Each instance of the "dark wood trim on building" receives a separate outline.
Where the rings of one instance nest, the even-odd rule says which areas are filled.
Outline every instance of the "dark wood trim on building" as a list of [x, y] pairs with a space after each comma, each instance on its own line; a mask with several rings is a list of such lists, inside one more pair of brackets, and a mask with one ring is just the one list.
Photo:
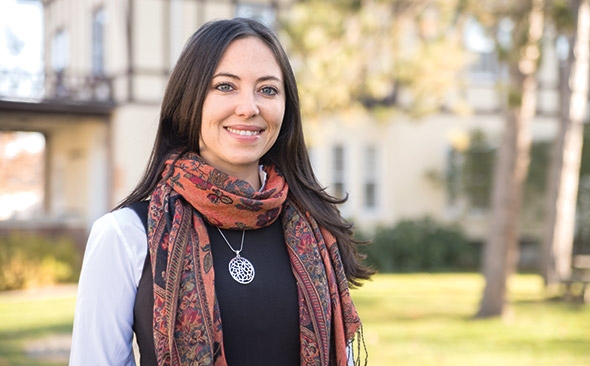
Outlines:
[[54, 113], [63, 113], [75, 115], [91, 115], [100, 116], [109, 115], [115, 107], [115, 103], [111, 102], [99, 103], [78, 103], [63, 101], [62, 100], [54, 101], [26, 102], [14, 101], [0, 100], [0, 111], [31, 112]]
[[134, 35], [133, 28], [135, 5], [134, 7], [135, 1], [133, 0], [129, 0], [127, 11], [127, 37], [128, 73], [127, 88], [128, 90], [127, 101], [134, 101], [133, 79], [134, 73], [134, 42], [133, 37]]

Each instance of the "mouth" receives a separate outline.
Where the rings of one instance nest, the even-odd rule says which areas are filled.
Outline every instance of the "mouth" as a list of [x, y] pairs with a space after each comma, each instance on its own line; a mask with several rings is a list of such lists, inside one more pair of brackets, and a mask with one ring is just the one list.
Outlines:
[[234, 134], [242, 136], [256, 136], [261, 134], [264, 130], [265, 129], [245, 129], [230, 127], [225, 127], [226, 130], [231, 133]]

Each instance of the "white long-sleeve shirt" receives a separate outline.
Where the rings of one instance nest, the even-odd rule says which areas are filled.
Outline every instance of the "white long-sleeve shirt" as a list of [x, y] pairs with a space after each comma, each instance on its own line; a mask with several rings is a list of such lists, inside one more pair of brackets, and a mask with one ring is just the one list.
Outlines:
[[135, 365], [133, 350], [133, 312], [137, 288], [141, 277], [147, 251], [147, 242], [145, 230], [140, 219], [132, 209], [125, 208], [106, 214], [94, 223], [88, 240], [78, 287], [78, 294], [75, 313], [72, 344], [70, 354], [70, 366], [121, 366]]

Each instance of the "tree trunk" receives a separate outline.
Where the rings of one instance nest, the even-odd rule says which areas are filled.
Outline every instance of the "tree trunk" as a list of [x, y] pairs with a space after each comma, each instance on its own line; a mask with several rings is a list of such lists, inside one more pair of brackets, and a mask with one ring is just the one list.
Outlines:
[[590, 0], [576, 0], [577, 20], [576, 33], [573, 38], [572, 49], [569, 59], [569, 83], [564, 89], [567, 102], [563, 106], [563, 110], [561, 114], [559, 130], [554, 145], [547, 195], [546, 228], [542, 249], [542, 272], [544, 276], [546, 286], [555, 286], [560, 280], [569, 278], [571, 274], [571, 260], [574, 237], [576, 208], [583, 139], [583, 125], [588, 97], [590, 30]]
[[[511, 90], [509, 91], [508, 106], [505, 118], [505, 128], [496, 165], [492, 196], [490, 229], [484, 250], [483, 273], [486, 282], [477, 318], [484, 318], [505, 315], [506, 305], [506, 285], [508, 277], [516, 270], [518, 247], [518, 225], [522, 195], [522, 189], [528, 170], [531, 139], [530, 126], [536, 110], [536, 92], [537, 88], [536, 73], [540, 50], [539, 44], [543, 33], [543, 14], [544, 0], [532, 0], [528, 26], [526, 30], [527, 40], [523, 46], [514, 49], [518, 52], [517, 62], [510, 65]], [[518, 39], [518, 35], [514, 34], [513, 40]]]

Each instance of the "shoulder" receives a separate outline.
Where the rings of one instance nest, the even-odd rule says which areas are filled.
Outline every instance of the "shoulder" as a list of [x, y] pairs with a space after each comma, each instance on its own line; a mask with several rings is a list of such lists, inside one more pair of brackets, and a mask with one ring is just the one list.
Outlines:
[[132, 337], [133, 313], [138, 285], [141, 277], [147, 249], [147, 239], [141, 221], [133, 210], [125, 208], [105, 214], [94, 222], [85, 252], [79, 281], [70, 358], [70, 365], [133, 365]]
[[138, 215], [130, 208], [121, 208], [106, 214], [96, 220], [93, 224], [90, 236], [100, 234], [113, 235], [124, 241], [127, 241], [136, 237], [145, 237], [146, 233], [142, 222]]
[[131, 208], [121, 208], [106, 214], [95, 221], [92, 227], [89, 237], [85, 256], [90, 256], [94, 252], [109, 252], [114, 255], [119, 254], [126, 256], [140, 274], [147, 252], [147, 239], [145, 230], [142, 222], [138, 215]]

